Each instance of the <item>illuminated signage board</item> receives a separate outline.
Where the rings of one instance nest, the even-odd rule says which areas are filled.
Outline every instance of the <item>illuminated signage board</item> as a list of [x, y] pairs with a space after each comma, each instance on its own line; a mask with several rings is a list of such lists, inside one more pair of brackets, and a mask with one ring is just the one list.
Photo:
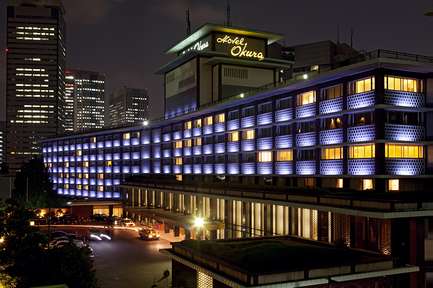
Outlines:
[[206, 50], [210, 45], [209, 40], [199, 40], [193, 45], [186, 49], [182, 51], [182, 54], [184, 54], [190, 51], [199, 51]]
[[265, 58], [264, 54], [265, 54], [264, 40], [255, 39], [247, 38], [241, 36], [225, 34], [221, 34], [216, 36], [215, 40], [216, 44], [216, 51], [221, 50], [229, 52], [230, 55], [234, 57], [245, 58], [261, 61]]

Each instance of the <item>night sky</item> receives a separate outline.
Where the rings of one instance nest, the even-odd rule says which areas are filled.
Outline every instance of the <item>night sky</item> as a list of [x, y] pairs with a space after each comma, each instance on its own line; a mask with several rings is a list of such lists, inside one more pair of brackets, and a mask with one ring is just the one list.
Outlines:
[[[184, 37], [186, 32], [185, 17], [185, 10], [190, 7], [192, 30], [204, 23], [224, 23], [226, 0], [63, 0], [66, 11], [67, 33], [67, 64], [69, 68], [85, 69], [103, 72], [107, 78], [107, 95], [115, 88], [124, 84], [132, 87], [148, 88], [151, 98], [151, 106], [152, 116], [162, 112], [163, 83], [162, 77], [153, 73], [172, 58], [164, 53], [170, 46]], [[372, 50], [378, 48], [396, 50], [433, 56], [433, 17], [422, 16], [428, 10], [433, 10], [433, 0], [365, 0], [361, 1], [335, 0], [322, 1], [274, 0], [269, 1], [247, 0], [231, 0], [232, 25], [280, 33], [285, 35], [285, 45], [291, 45], [326, 40], [336, 40], [338, 24], [340, 28], [340, 39], [348, 42], [350, 29], [354, 28], [354, 47], [360, 50]], [[2, 6], [1, 19], [4, 23], [5, 11]], [[5, 27], [0, 34], [4, 41]]]

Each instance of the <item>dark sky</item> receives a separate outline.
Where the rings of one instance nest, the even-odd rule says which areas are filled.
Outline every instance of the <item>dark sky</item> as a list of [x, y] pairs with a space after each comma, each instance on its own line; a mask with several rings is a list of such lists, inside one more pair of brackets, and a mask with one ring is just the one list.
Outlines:
[[[163, 96], [162, 77], [153, 72], [172, 58], [163, 52], [185, 36], [185, 9], [190, 8], [193, 29], [206, 22], [224, 23], [226, 0], [63, 0], [66, 10], [68, 67], [93, 70], [105, 73], [107, 77], [107, 89], [109, 93], [115, 88], [123, 84], [139, 88], [148, 88], [152, 100], [151, 107], [153, 115], [161, 111], [161, 100]], [[329, 39], [336, 40], [337, 24], [340, 28], [340, 40], [348, 40], [351, 26], [354, 30], [354, 47], [361, 50], [372, 50], [378, 48], [389, 49], [428, 55], [433, 55], [433, 17], [423, 17], [424, 11], [433, 10], [433, 0], [365, 0], [361, 1], [341, 0], [267, 0], [231, 0], [231, 12], [233, 25], [283, 33], [285, 37], [285, 44], [290, 45]], [[0, 29], [3, 35], [5, 29]]]

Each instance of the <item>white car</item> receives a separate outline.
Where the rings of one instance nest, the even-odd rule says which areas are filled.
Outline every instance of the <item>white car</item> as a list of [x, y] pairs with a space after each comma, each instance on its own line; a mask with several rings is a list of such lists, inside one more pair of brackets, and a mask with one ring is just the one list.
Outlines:
[[128, 227], [132, 227], [136, 226], [134, 222], [130, 219], [127, 218], [123, 219], [121, 223], [122, 225], [123, 226]]

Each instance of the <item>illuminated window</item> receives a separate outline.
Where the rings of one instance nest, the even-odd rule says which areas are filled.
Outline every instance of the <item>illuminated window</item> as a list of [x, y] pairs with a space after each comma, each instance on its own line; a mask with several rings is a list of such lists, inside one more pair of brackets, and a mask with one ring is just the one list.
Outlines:
[[67, 182], [65, 185], [64, 183], [64, 188], [68, 189], [69, 188], [69, 184]]
[[338, 178], [336, 184], [336, 188], [343, 188], [343, 182], [344, 184], [343, 178]]
[[77, 187], [77, 189], [81, 190], [82, 189], [82, 185], [80, 184], [78, 184]]
[[104, 187], [102, 186], [98, 186], [98, 191], [100, 192], [104, 192], [104, 188], [103, 190]]
[[183, 164], [183, 160], [182, 157], [176, 157], [175, 160], [175, 165], [182, 165]]
[[202, 144], [202, 138], [200, 137], [196, 137], [198, 138], [194, 138], [194, 146], [201, 146]]
[[373, 179], [362, 179], [362, 190], [369, 190], [373, 189]]
[[385, 157], [388, 158], [411, 158], [415, 159], [424, 157], [423, 152], [423, 146], [419, 145], [413, 145], [395, 144], [389, 143], [391, 144], [385, 144]]
[[374, 158], [375, 156], [375, 145], [373, 144], [368, 144], [366, 145], [360, 145], [350, 146], [349, 149], [349, 158], [354, 159], [370, 158]]
[[207, 116], [209, 117], [204, 118], [204, 125], [212, 125], [213, 123], [213, 117], [211, 116]]
[[341, 84], [335, 86], [329, 87], [322, 89], [321, 94], [322, 100], [329, 100], [341, 97], [342, 95], [343, 97], [343, 85]]
[[225, 115], [226, 114], [222, 113], [215, 116], [216, 123], [224, 123], [225, 121]]
[[192, 122], [190, 121], [186, 122], [184, 124], [184, 129], [187, 130], [191, 129], [192, 127]]
[[125, 140], [129, 140], [130, 138], [130, 133], [124, 133], [123, 136], [124, 141]]
[[409, 92], [423, 92], [422, 81], [418, 79], [405, 78], [393, 76], [385, 76], [384, 81], [384, 85], [385, 89], [390, 90]]
[[177, 140], [175, 143], [175, 148], [182, 148], [182, 140]]
[[85, 173], [84, 176], [85, 179], [88, 179], [89, 178], [89, 174], [87, 173]]
[[332, 148], [322, 148], [321, 153], [321, 159], [326, 160], [332, 160], [343, 159], [343, 148], [341, 147], [334, 147]]
[[106, 161], [106, 166], [111, 167], [112, 165], [112, 161], [110, 160], [108, 161]]
[[194, 122], [194, 127], [197, 128], [201, 128], [202, 126], [202, 120], [200, 119], [196, 119]]
[[91, 143], [96, 143], [96, 137], [91, 137], [90, 140]]
[[388, 190], [391, 191], [399, 191], [399, 179], [389, 179], [388, 182]]
[[76, 152], [76, 156], [82, 156], [82, 151], [81, 150], [77, 150]]
[[103, 173], [99, 173], [98, 175], [98, 179], [103, 180], [104, 178], [104, 174]]
[[231, 142], [235, 142], [239, 141], [239, 132], [237, 131], [233, 131], [235, 132], [230, 132], [228, 135], [228, 141]]
[[176, 180], [178, 181], [182, 181], [183, 179], [182, 175], [181, 174], [177, 174], [179, 175], [176, 175]]
[[258, 162], [271, 162], [272, 160], [272, 151], [260, 151], [262, 152], [258, 152]]
[[297, 106], [307, 105], [308, 104], [316, 102], [316, 91], [312, 90], [314, 91], [310, 91], [302, 93], [297, 95]]
[[349, 94], [354, 94], [367, 92], [372, 91], [375, 89], [375, 78], [373, 77], [370, 77], [366, 78], [350, 82], [348, 86], [349, 91]]
[[292, 161], [293, 159], [293, 150], [289, 149], [285, 150], [283, 150], [277, 151], [276, 158], [276, 160], [280, 162], [285, 161]]
[[254, 139], [255, 137], [255, 132], [252, 128], [251, 130], [247, 130], [243, 131], [243, 139], [248, 140]]
[[186, 139], [188, 140], [184, 140], [184, 147], [191, 147], [192, 145], [192, 140], [190, 139]]
[[83, 167], [89, 167], [89, 162], [88, 161], [84, 161], [83, 163]]
[[84, 190], [89, 190], [89, 185], [84, 185], [83, 189], [84, 187]]

